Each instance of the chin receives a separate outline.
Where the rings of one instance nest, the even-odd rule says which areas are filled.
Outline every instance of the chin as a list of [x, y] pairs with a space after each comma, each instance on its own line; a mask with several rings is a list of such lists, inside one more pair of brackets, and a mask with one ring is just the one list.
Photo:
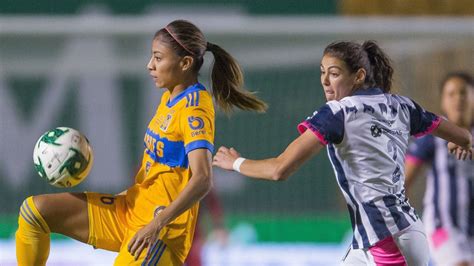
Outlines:
[[162, 86], [164, 85], [157, 82], [155, 82], [155, 86], [160, 89], [165, 88]]
[[331, 96], [325, 95], [326, 96], [326, 100], [329, 101], [335, 100], [335, 99], [334, 95], [329, 95]]

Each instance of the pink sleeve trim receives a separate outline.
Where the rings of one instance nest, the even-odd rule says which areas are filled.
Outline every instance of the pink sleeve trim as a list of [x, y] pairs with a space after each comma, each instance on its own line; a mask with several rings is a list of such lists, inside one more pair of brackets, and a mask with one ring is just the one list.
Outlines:
[[327, 145], [328, 143], [325, 139], [323, 135], [317, 130], [310, 125], [307, 121], [304, 121], [297, 126], [297, 128], [300, 134], [302, 134], [308, 129], [310, 129], [315, 135], [318, 139], [323, 145]]
[[406, 161], [411, 163], [417, 166], [421, 165], [425, 162], [423, 160], [419, 158], [412, 155], [407, 155], [405, 159], [406, 159]]
[[433, 121], [429, 128], [425, 131], [414, 135], [414, 137], [418, 138], [431, 133], [439, 126], [441, 122], [441, 119], [438, 115], [434, 121], [433, 119]]

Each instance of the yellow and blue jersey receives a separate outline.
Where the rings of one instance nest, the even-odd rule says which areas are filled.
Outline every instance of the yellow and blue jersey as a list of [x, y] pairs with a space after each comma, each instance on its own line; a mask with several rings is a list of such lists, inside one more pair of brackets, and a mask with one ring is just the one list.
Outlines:
[[[213, 152], [214, 134], [215, 130], [214, 123], [215, 114], [211, 94], [207, 92], [202, 84], [196, 83], [186, 89], [174, 98], [170, 100], [170, 94], [167, 90], [163, 95], [159, 106], [146, 131], [144, 142], [145, 148], [141, 167], [135, 178], [136, 183], [127, 192], [123, 206], [118, 206], [120, 219], [134, 232], [150, 222], [159, 210], [169, 205], [179, 194], [187, 184], [192, 174], [189, 166], [188, 153], [196, 149], [207, 149]], [[184, 261], [190, 249], [198, 212], [198, 203], [173, 221], [161, 231], [160, 237], [179, 259]]]
[[[145, 179], [148, 177], [153, 177], [156, 172], [167, 171], [172, 168], [182, 172], [188, 170], [188, 161], [187, 154], [194, 149], [205, 148], [213, 152], [214, 130], [214, 110], [211, 96], [200, 83], [198, 83], [185, 90], [173, 99], [169, 99], [170, 94], [168, 91], [163, 94], [161, 102], [155, 115], [147, 129], [144, 141], [145, 150], [142, 163], [145, 167], [145, 175], [138, 177]], [[139, 178], [137, 182], [144, 181]]]

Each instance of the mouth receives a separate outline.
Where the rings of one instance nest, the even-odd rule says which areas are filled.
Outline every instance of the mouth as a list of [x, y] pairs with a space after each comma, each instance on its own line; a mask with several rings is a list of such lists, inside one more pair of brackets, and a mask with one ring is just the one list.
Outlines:
[[325, 90], [324, 93], [328, 95], [334, 95], [334, 91], [330, 90]]

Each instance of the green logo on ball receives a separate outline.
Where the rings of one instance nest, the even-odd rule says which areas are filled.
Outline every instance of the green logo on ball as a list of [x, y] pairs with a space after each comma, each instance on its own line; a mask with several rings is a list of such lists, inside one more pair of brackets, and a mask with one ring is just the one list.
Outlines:
[[62, 144], [56, 143], [56, 141], [57, 139], [66, 133], [69, 132], [69, 129], [64, 130], [57, 128], [54, 129], [44, 134], [38, 144], [38, 148], [40, 142], [42, 142], [54, 145], [59, 146]]
[[35, 168], [37, 172], [38, 172], [40, 176], [47, 179], [48, 178], [43, 166], [42, 162], [39, 156], [38, 158], [39, 164], [36, 164], [35, 162]]
[[68, 171], [72, 178], [79, 179], [78, 175], [82, 173], [87, 167], [89, 163], [89, 160], [85, 158], [85, 157], [79, 150], [72, 148], [69, 149], [74, 152], [74, 155], [72, 156], [64, 162], [59, 171], [61, 174], [65, 169]]

